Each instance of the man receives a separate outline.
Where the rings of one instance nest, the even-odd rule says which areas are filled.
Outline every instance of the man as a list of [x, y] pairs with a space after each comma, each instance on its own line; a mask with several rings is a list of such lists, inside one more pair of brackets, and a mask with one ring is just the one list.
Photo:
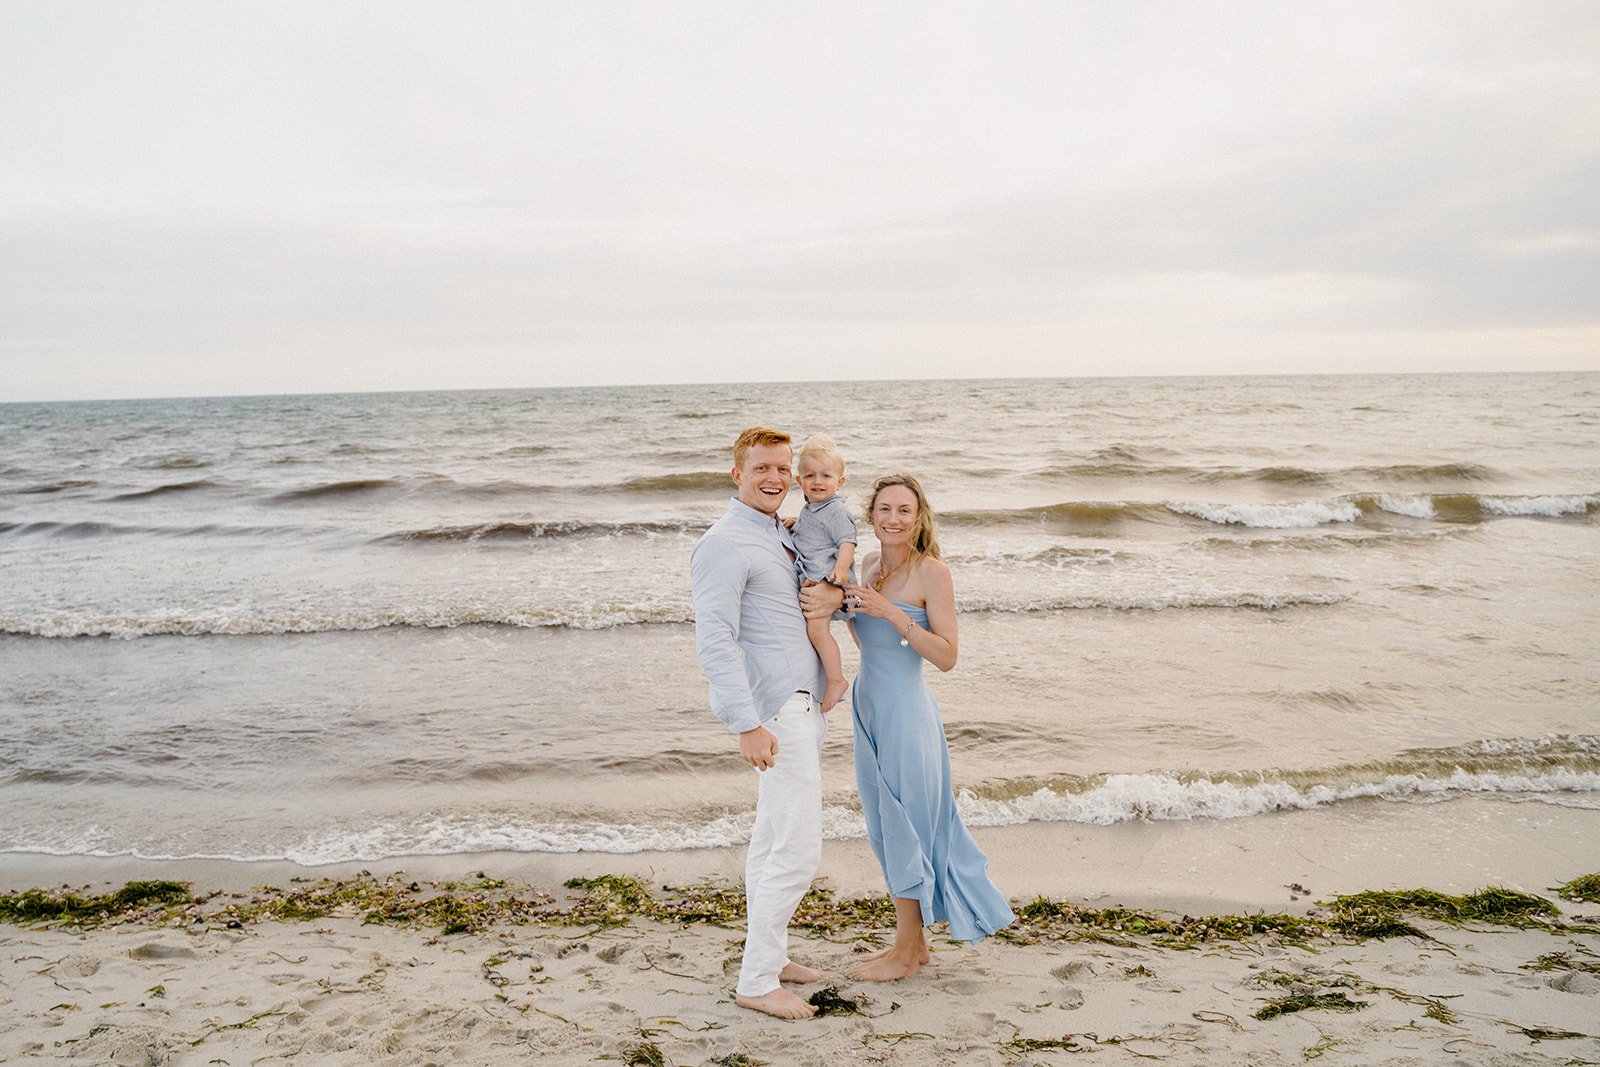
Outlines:
[[732, 477], [737, 493], [728, 510], [695, 545], [690, 564], [699, 661], [710, 682], [711, 708], [739, 739], [740, 756], [760, 773], [756, 819], [746, 859], [747, 936], [735, 1002], [740, 1006], [790, 1020], [811, 1017], [817, 1009], [780, 984], [819, 982], [825, 974], [787, 959], [788, 922], [816, 872], [821, 856], [820, 756], [827, 726], [819, 705], [827, 684], [821, 663], [807, 636], [805, 618], [829, 615], [843, 601], [840, 589], [824, 584], [801, 589], [792, 538], [776, 516], [793, 480], [790, 436], [761, 426], [743, 430], [734, 444]]

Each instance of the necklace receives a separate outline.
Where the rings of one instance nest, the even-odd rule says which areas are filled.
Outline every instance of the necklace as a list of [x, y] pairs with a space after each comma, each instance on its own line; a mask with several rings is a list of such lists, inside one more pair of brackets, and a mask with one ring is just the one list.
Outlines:
[[882, 573], [874, 580], [873, 585], [874, 590], [881, 593], [890, 578], [898, 571], [911, 561], [909, 554], [907, 558], [888, 571]]

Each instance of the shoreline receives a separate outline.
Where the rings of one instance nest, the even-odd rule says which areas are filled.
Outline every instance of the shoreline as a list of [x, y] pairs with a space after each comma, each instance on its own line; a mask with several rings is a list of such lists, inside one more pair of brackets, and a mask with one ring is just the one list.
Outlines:
[[[1124, 823], [1108, 826], [1048, 822], [972, 830], [990, 860], [990, 876], [1008, 897], [1027, 899], [1036, 896], [1182, 912], [1294, 911], [1308, 907], [1312, 898], [1371, 889], [1424, 885], [1455, 894], [1492, 884], [1537, 894], [1580, 873], [1581, 857], [1600, 857], [1600, 811], [1534, 803], [1512, 804], [1493, 798], [1462, 797], [1428, 805], [1356, 800], [1332, 809], [1278, 812], [1239, 819]], [[232, 892], [300, 879], [347, 878], [363, 872], [450, 881], [481, 871], [491, 877], [549, 888], [573, 878], [615, 873], [655, 883], [688, 884], [704, 880], [743, 881], [744, 847], [627, 853], [459, 853], [357, 860], [310, 867], [286, 861], [96, 857], [11, 853], [0, 859], [0, 893], [55, 886], [102, 887], [158, 878]], [[883, 893], [882, 877], [865, 839], [825, 841], [818, 879], [845, 897]]]

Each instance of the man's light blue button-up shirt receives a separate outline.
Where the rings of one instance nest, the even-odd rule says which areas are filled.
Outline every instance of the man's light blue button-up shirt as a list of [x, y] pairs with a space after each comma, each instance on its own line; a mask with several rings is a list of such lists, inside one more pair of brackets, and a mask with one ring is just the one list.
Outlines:
[[795, 692], [807, 692], [819, 697], [826, 690], [823, 667], [807, 636], [804, 618], [798, 603], [799, 576], [789, 553], [794, 548], [788, 530], [773, 518], [733, 498], [727, 513], [702, 536], [693, 549], [690, 564], [698, 658], [710, 683], [711, 709], [736, 733], [752, 730], [776, 714]]

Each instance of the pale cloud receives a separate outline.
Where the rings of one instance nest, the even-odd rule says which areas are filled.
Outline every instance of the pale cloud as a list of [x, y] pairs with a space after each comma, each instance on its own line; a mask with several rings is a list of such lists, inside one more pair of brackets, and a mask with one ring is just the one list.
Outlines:
[[1600, 187], [1600, 8], [1581, 4], [730, 5], [6, 5], [0, 21], [0, 209], [0, 398], [794, 378], [1349, 370], [1600, 369], [1600, 211], [1592, 190]]

